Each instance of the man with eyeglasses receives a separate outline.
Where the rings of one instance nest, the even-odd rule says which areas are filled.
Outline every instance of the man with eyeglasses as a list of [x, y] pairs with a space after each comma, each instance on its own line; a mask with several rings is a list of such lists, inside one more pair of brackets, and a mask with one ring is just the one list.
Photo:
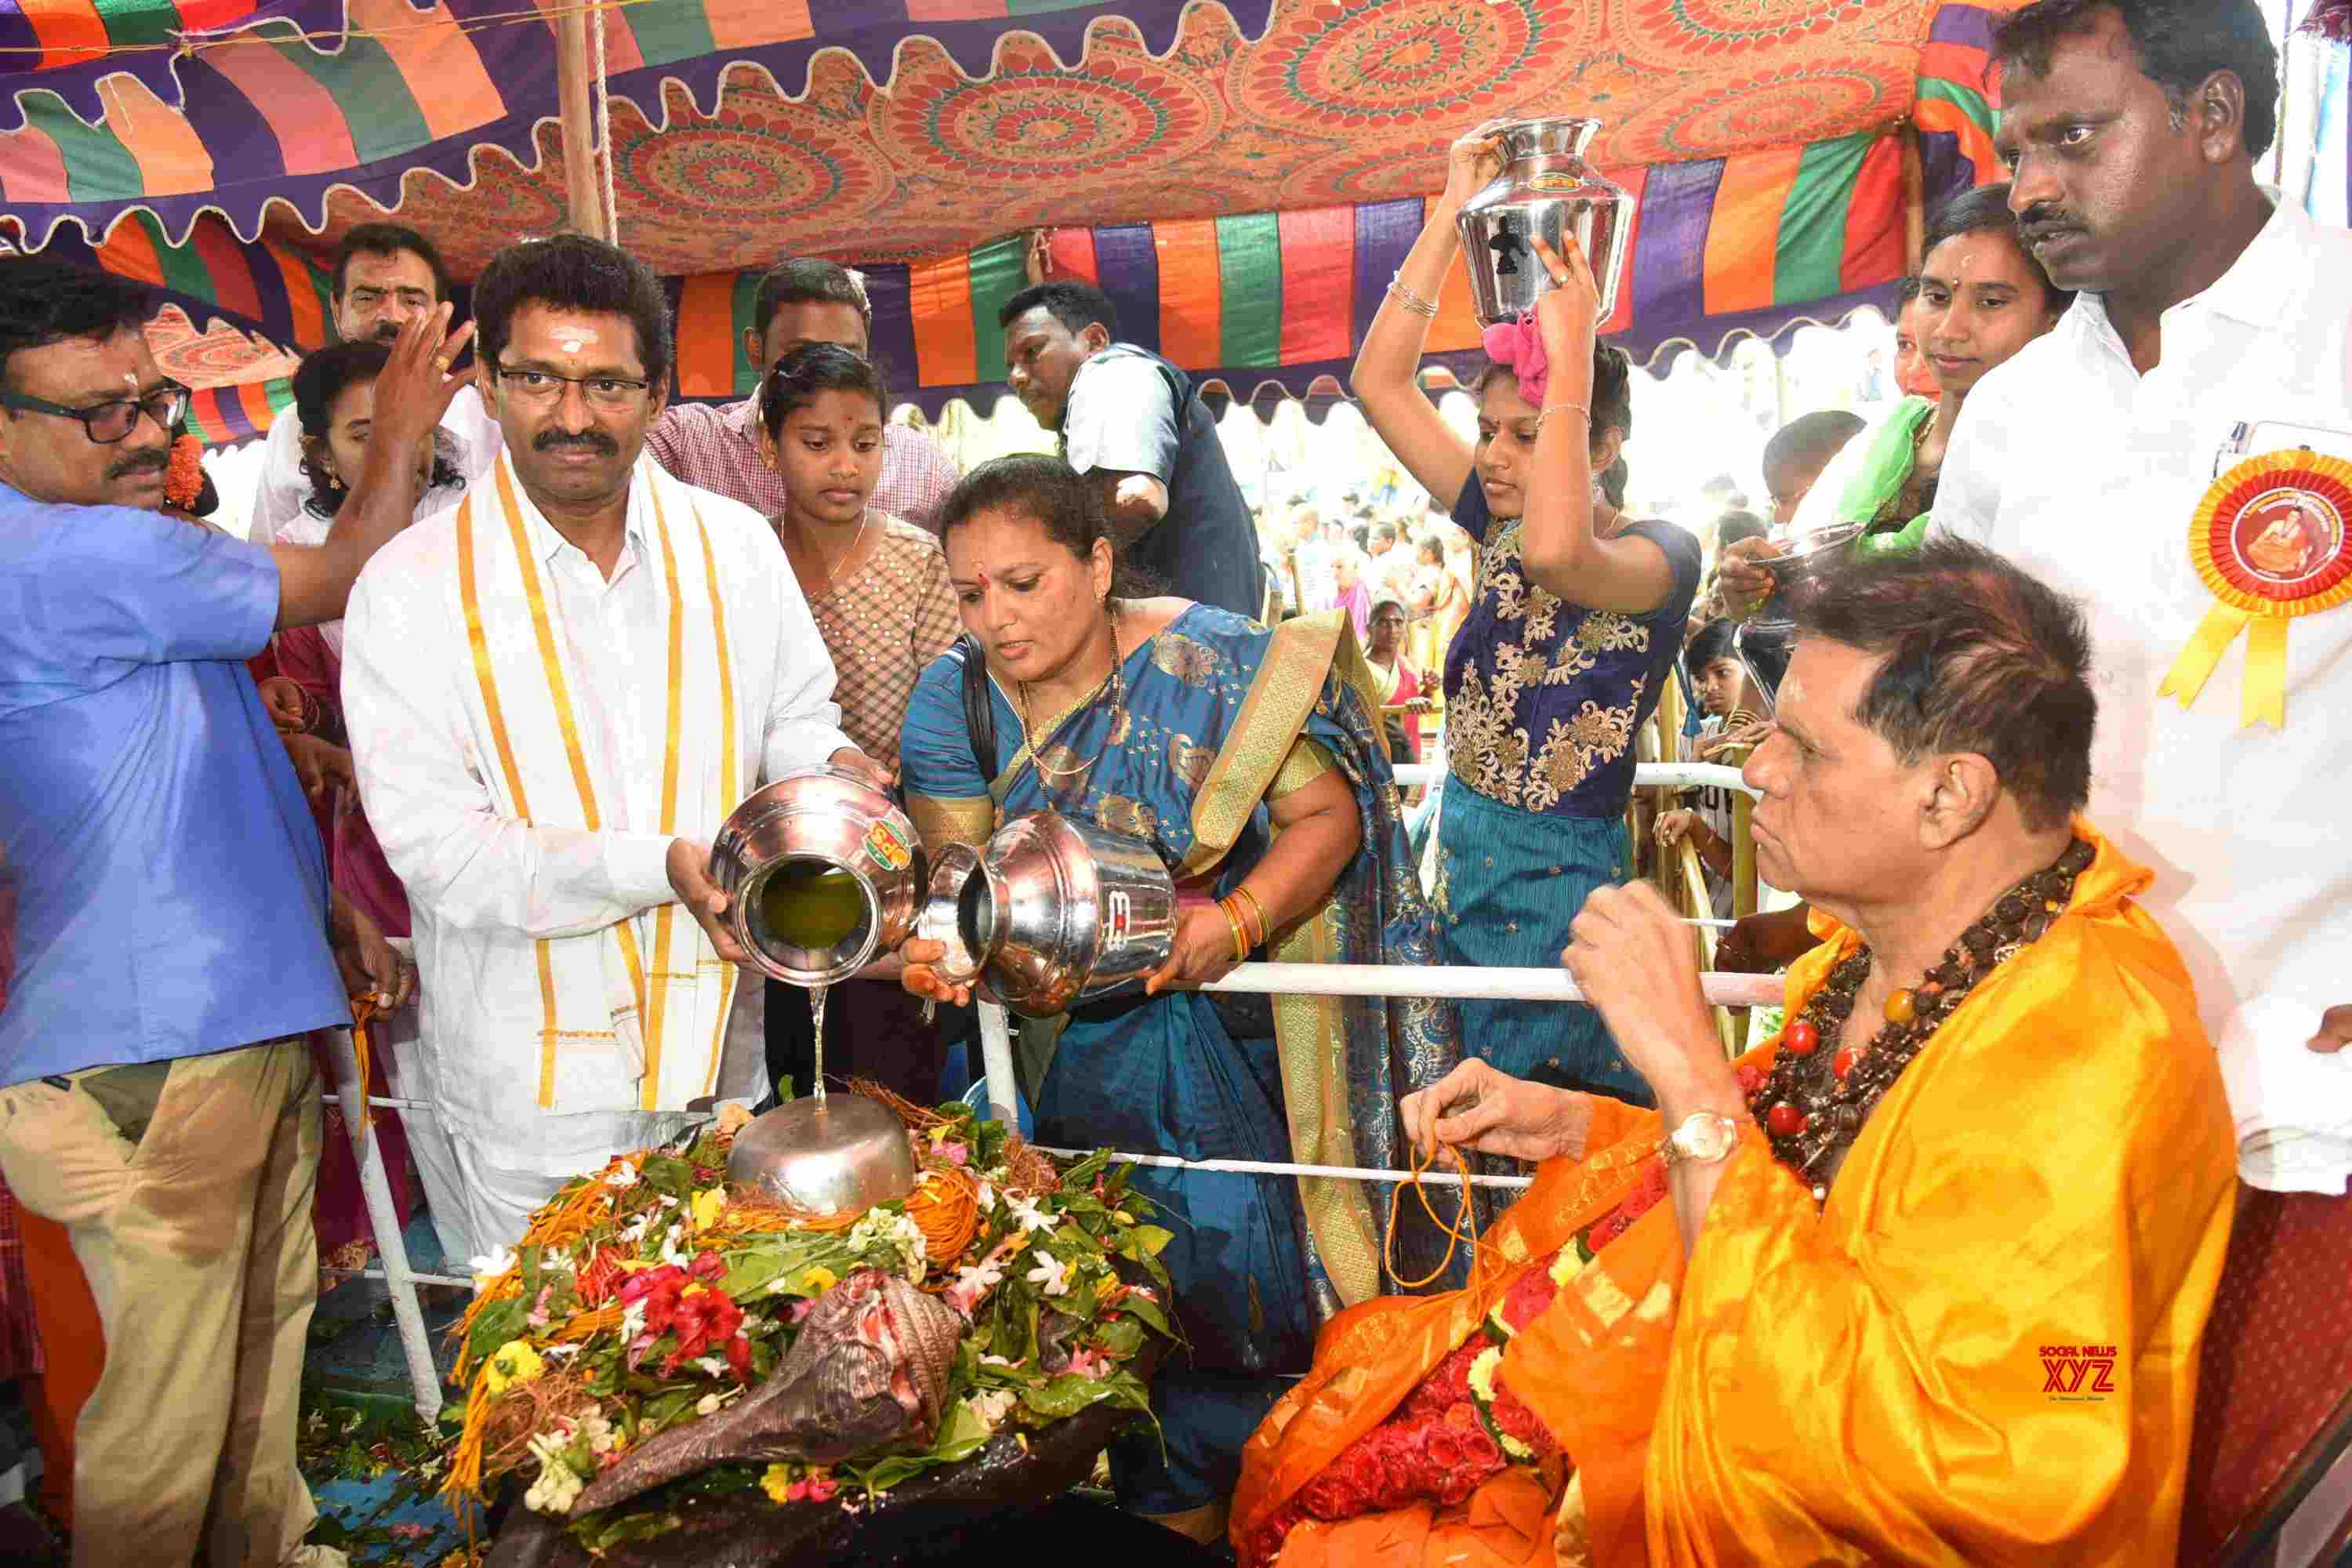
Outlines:
[[340, 1561], [300, 1546], [314, 1512], [295, 1467], [296, 1400], [318, 1264], [310, 1212], [320, 1141], [320, 1093], [304, 1031], [349, 1023], [351, 990], [399, 991], [400, 963], [371, 925], [331, 892], [322, 848], [300, 786], [246, 666], [276, 629], [334, 618], [367, 556], [410, 521], [418, 480], [404, 456], [434, 426], [452, 395], [446, 310], [410, 322], [378, 384], [378, 442], [333, 531], [319, 547], [257, 546], [163, 515], [170, 429], [186, 410], [188, 392], [161, 375], [143, 338], [146, 296], [125, 280], [39, 258], [0, 258], [0, 855], [18, 876], [18, 971], [0, 1017], [0, 1171], [26, 1209], [66, 1226], [99, 1309], [106, 1367], [76, 1423], [74, 1563], [246, 1563]]
[[[436, 246], [415, 229], [389, 223], [367, 223], [353, 227], [338, 241], [331, 264], [331, 323], [338, 341], [393, 342], [408, 321], [428, 316], [453, 297], [450, 277]], [[257, 542], [314, 542], [324, 534], [324, 521], [304, 509], [313, 491], [304, 464], [299, 423], [289, 412], [271, 425], [246, 526], [247, 537]], [[469, 384], [458, 390], [438, 427], [455, 471], [468, 483], [486, 471], [499, 454], [501, 437], [478, 390]]]
[[436, 1112], [468, 1193], [467, 1229], [495, 1249], [519, 1241], [530, 1214], [570, 1179], [679, 1131], [712, 1098], [760, 1092], [761, 1054], [723, 1049], [742, 954], [714, 923], [724, 904], [706, 879], [710, 836], [762, 779], [829, 761], [889, 780], [840, 730], [831, 660], [773, 531], [752, 509], [671, 478], [644, 449], [672, 369], [671, 322], [659, 279], [616, 247], [565, 235], [500, 250], [474, 286], [488, 402], [504, 435], [504, 455], [456, 507], [419, 522], [364, 574], [346, 616], [343, 701], [365, 811], [410, 900]]

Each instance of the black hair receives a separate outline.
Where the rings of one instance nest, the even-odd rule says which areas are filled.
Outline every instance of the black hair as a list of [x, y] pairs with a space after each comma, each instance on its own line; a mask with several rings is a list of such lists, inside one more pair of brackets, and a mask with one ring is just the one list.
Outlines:
[[1370, 528], [1361, 524], [1357, 524], [1348, 530], [1349, 538], [1359, 552], [1368, 552], [1370, 538]]
[[1603, 495], [1612, 507], [1622, 510], [1626, 503], [1627, 488], [1630, 480], [1630, 464], [1621, 451], [1620, 456], [1596, 477]]
[[1725, 617], [1706, 622], [1693, 633], [1683, 655], [1685, 670], [1696, 680], [1708, 666], [1720, 658], [1736, 657], [1734, 640], [1738, 624]]
[[1790, 466], [1812, 468], [1824, 464], [1865, 427], [1862, 417], [1844, 410], [1824, 410], [1801, 416], [1784, 426], [1767, 442], [1761, 464], [1768, 474], [1776, 468]]
[[431, 240], [413, 228], [394, 224], [379, 222], [361, 224], [347, 232], [336, 245], [331, 264], [331, 298], [339, 303], [343, 298], [351, 259], [359, 255], [391, 257], [412, 252], [425, 262], [435, 280], [436, 304], [452, 297], [452, 279], [440, 252]]
[[968, 472], [952, 489], [938, 513], [936, 525], [941, 540], [982, 512], [1008, 511], [1034, 521], [1051, 540], [1084, 561], [1090, 560], [1097, 541], [1108, 542], [1113, 552], [1112, 596], [1129, 599], [1147, 596], [1155, 585], [1124, 562], [1095, 485], [1056, 456], [1021, 452], [984, 462]]
[[2164, 89], [2179, 127], [2189, 111], [2190, 95], [2213, 74], [2226, 71], [2237, 76], [2244, 94], [2243, 142], [2249, 156], [2259, 158], [2269, 150], [2277, 134], [2280, 79], [2277, 51], [2256, 0], [2039, 0], [1994, 23], [1991, 55], [1996, 65], [2020, 66], [2034, 76], [2047, 75], [2057, 45], [2094, 31], [2103, 13], [2116, 12], [2133, 43], [2142, 74]]
[[[1608, 343], [1594, 343], [1590, 430], [1595, 442], [1604, 431], [1614, 427], [1629, 439], [1633, 432], [1631, 359], [1624, 352]], [[1491, 381], [1500, 375], [1516, 375], [1516, 372], [1490, 361], [1470, 385], [1473, 397], [1482, 396]], [[1622, 507], [1623, 481], [1622, 472], [1611, 504]], [[1601, 476], [1607, 489], [1607, 475]]]
[[144, 288], [104, 271], [40, 257], [0, 256], [0, 381], [5, 381], [13, 354], [71, 339], [108, 339], [121, 331], [141, 331], [151, 309]]
[[1413, 542], [1417, 552], [1428, 552], [1435, 555], [1439, 563], [1443, 564], [1444, 558], [1444, 548], [1443, 541], [1433, 533], [1426, 533], [1417, 537]]
[[811, 343], [796, 348], [781, 358], [763, 379], [761, 389], [761, 418], [771, 439], [779, 439], [790, 413], [813, 402], [819, 394], [828, 391], [854, 392], [872, 396], [879, 415], [887, 418], [889, 405], [881, 373], [871, 362], [835, 343]]
[[1402, 601], [1392, 596], [1386, 596], [1380, 599], [1371, 605], [1368, 614], [1368, 623], [1380, 617], [1383, 611], [1391, 609], [1410, 620], [1410, 612]]
[[[2010, 206], [2011, 183], [2001, 182], [1960, 193], [1942, 205], [1926, 226], [1921, 253], [1924, 259], [1947, 241], [1976, 234], [1998, 234], [2008, 239], [2042, 287], [2048, 309], [2054, 313], [2072, 306], [2075, 293], [2057, 288], [2022, 237], [2016, 216]], [[1927, 279], [1922, 276], [1911, 281], [1923, 289]]]
[[2063, 824], [2088, 798], [2097, 702], [2089, 680], [2091, 656], [2087, 627], [2078, 605], [2006, 560], [1973, 543], [1937, 536], [1912, 553], [1869, 557], [1837, 569], [1792, 597], [1797, 637], [1818, 637], [1882, 659], [1853, 717], [1885, 739], [1906, 765], [1937, 755], [1974, 752], [1990, 761], [2006, 791], [2017, 798], [2027, 827], [2042, 832]]
[[1014, 293], [999, 310], [997, 319], [1000, 329], [1007, 329], [1018, 319], [1041, 306], [1073, 336], [1098, 322], [1114, 340], [1119, 335], [1116, 308], [1108, 295], [1093, 286], [1072, 280], [1055, 280], [1031, 285]]
[[1371, 526], [1371, 537], [1395, 542], [1400, 536], [1400, 531], [1394, 524], [1387, 522], [1381, 522]]
[[473, 301], [481, 361], [495, 373], [509, 340], [512, 317], [526, 302], [631, 319], [645, 372], [657, 393], [667, 389], [671, 369], [672, 345], [669, 307], [661, 282], [647, 266], [614, 246], [577, 234], [563, 234], [506, 247], [495, 254], [475, 284]]
[[1717, 545], [1718, 552], [1743, 540], [1767, 538], [1770, 528], [1764, 520], [1745, 510], [1730, 510], [1721, 514], [1717, 521]]
[[833, 261], [811, 258], [788, 259], [774, 266], [761, 278], [754, 299], [753, 323], [755, 333], [763, 339], [777, 312], [786, 305], [818, 303], [845, 305], [856, 309], [870, 332], [873, 309], [860, 276]]
[[[303, 447], [299, 466], [311, 487], [303, 505], [319, 517], [334, 517], [349, 493], [348, 483], [312, 462], [312, 447], [323, 447], [331, 437], [333, 405], [346, 387], [379, 378], [388, 363], [392, 347], [376, 341], [333, 343], [307, 354], [291, 380], [295, 411]], [[435, 456], [427, 489], [463, 485], [463, 477], [436, 431]]]
[[[1920, 298], [1924, 289], [1925, 279], [1916, 273], [1903, 278], [1900, 285], [1895, 311], [1898, 317], [1901, 310]], [[1924, 247], [1921, 255], [1927, 254]]]

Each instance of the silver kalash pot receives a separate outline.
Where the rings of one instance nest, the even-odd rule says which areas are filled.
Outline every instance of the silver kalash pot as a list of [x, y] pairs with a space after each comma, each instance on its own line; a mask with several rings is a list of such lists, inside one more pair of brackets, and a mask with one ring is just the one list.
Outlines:
[[881, 952], [894, 949], [912, 932], [920, 911], [926, 878], [925, 858], [914, 826], [889, 795], [856, 773], [828, 764], [793, 772], [761, 789], [737, 807], [714, 840], [709, 875], [730, 902], [724, 921], [758, 969], [773, 978], [804, 986], [833, 984], [854, 974]]
[[875, 1100], [851, 1091], [793, 1100], [761, 1115], [737, 1132], [729, 1155], [729, 1181], [760, 1190], [813, 1215], [858, 1213], [876, 1204], [901, 1199], [913, 1190], [919, 1174], [906, 1128], [897, 1114]]
[[981, 854], [960, 847], [940, 854], [917, 934], [948, 945], [942, 973], [955, 984], [974, 983], [981, 994], [1026, 1016], [1049, 1017], [1149, 973], [1167, 961], [1178, 917], [1173, 885], [1166, 867], [1150, 844], [1048, 811], [1017, 818], [997, 832]]
[[1555, 286], [1528, 243], [1538, 236], [1564, 257], [1570, 244], [1580, 247], [1599, 287], [1599, 321], [1612, 316], [1620, 286], [1620, 260], [1633, 213], [1630, 195], [1587, 165], [1582, 154], [1602, 122], [1590, 118], [1560, 117], [1509, 121], [1497, 128], [1505, 167], [1498, 178], [1465, 203], [1458, 217], [1476, 313], [1488, 325], [1517, 319]]

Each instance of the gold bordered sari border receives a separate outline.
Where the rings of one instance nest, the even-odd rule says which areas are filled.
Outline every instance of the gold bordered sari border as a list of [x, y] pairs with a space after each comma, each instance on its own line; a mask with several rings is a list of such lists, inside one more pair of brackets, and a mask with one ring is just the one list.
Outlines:
[[[740, 721], [732, 672], [726, 609], [709, 527], [697, 506], [690, 506], [704, 565], [716, 649], [719, 698], [723, 720], [719, 772], [719, 812], [730, 813], [741, 801], [739, 742]], [[733, 964], [724, 964], [718, 1006], [712, 1023], [705, 1094], [714, 1093], [723, 1058], [725, 1032], [740, 973]]]
[[1228, 852], [1281, 770], [1314, 709], [1342, 642], [1353, 645], [1345, 612], [1334, 610], [1287, 621], [1274, 630], [1267, 650], [1229, 730], [1227, 740], [1196, 793], [1191, 816], [1195, 845], [1174, 873], [1181, 881], [1207, 871]]
[[994, 831], [996, 806], [991, 796], [959, 799], [934, 797], [910, 792], [905, 795], [905, 807], [929, 853], [935, 854], [948, 844], [961, 844], [976, 849], [983, 848]]
[[[676, 835], [682, 737], [684, 627], [677, 552], [659, 498], [657, 481], [642, 473], [632, 482], [645, 482], [658, 544], [668, 605], [666, 632], [666, 728], [658, 820], [661, 832]], [[669, 981], [677, 978], [696, 982], [699, 975], [691, 970], [681, 976], [671, 973], [671, 955], [677, 904], [665, 902], [655, 915], [653, 938], [654, 958], [652, 983], [646, 992], [646, 1058], [640, 1090], [640, 1110], [652, 1112], [659, 1105], [661, 1072], [666, 1039]]]

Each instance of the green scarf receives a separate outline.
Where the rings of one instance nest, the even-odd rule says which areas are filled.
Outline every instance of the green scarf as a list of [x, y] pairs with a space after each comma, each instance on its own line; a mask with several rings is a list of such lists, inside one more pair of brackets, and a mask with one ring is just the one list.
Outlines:
[[[1927, 399], [1906, 396], [1878, 429], [1859, 470], [1850, 479], [1836, 514], [1841, 521], [1871, 523], [1899, 494], [1914, 470], [1918, 433], [1925, 422], [1934, 417], [1937, 405]], [[1924, 538], [1933, 513], [1923, 513], [1898, 529], [1867, 534], [1855, 542], [1856, 555], [1902, 554], [1916, 550]]]

